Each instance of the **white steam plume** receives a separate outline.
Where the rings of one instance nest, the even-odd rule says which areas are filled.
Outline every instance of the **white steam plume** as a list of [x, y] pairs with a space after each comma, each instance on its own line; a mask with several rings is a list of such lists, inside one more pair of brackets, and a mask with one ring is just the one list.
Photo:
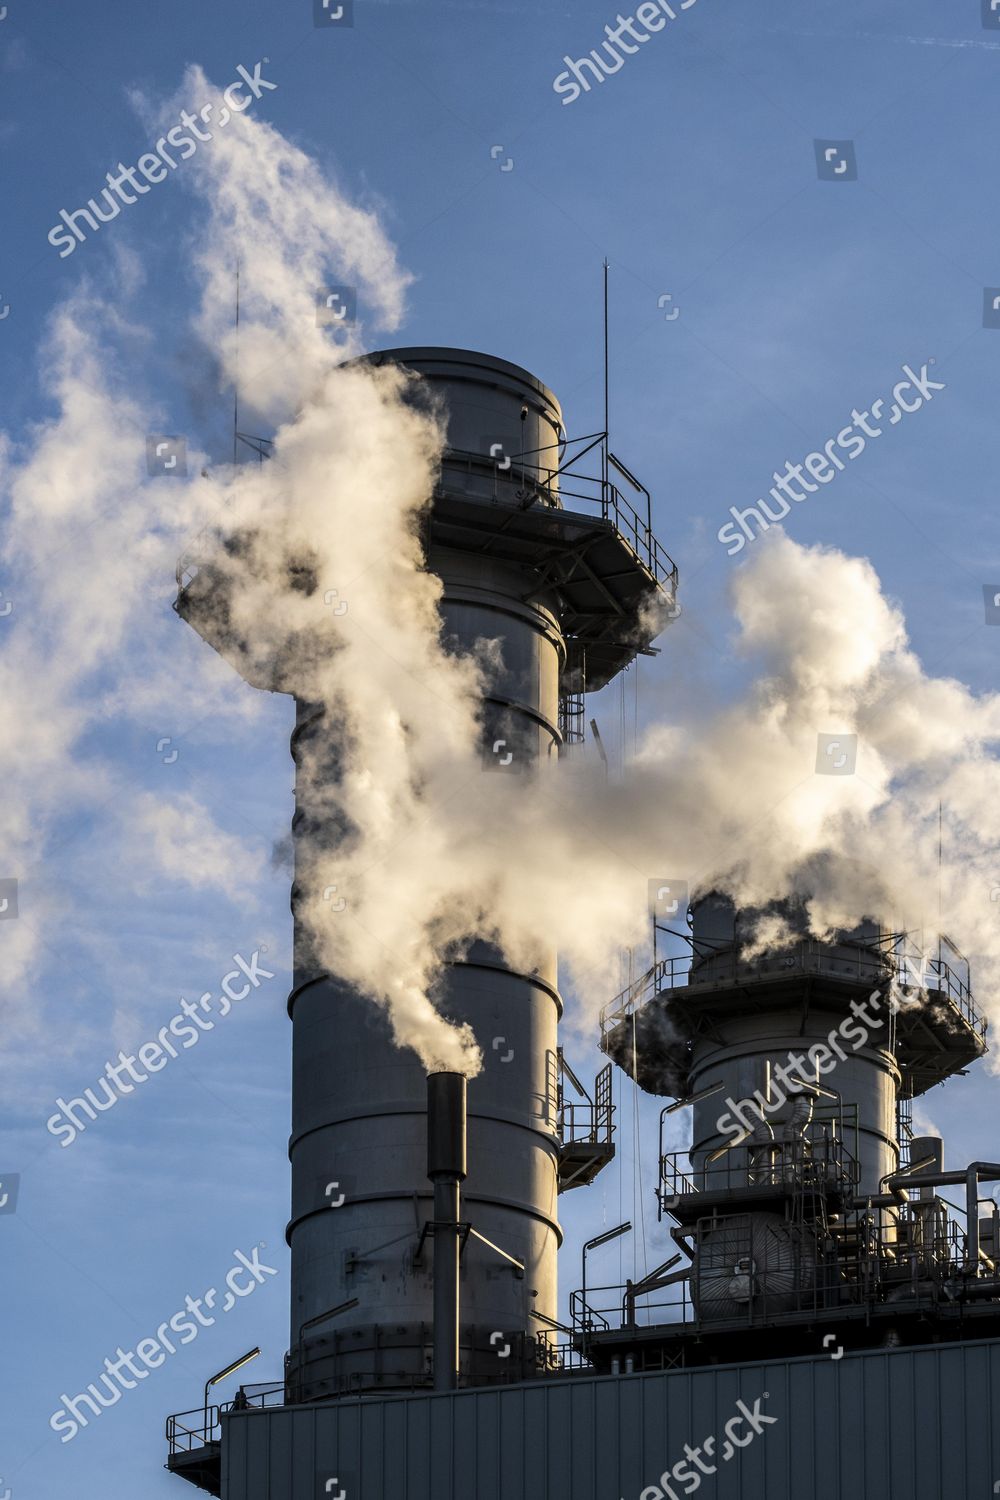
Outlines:
[[[140, 490], [135, 454], [97, 353], [69, 317], [52, 347], [63, 414], [13, 471], [14, 547], [40, 561], [58, 554], [62, 521], [78, 503], [82, 452], [96, 422], [119, 463], [103, 461], [86, 502], [93, 531], [84, 551], [113, 557], [121, 596], [78, 650], [68, 627], [52, 627], [57, 674], [43, 689], [49, 766], [74, 784], [74, 748], [89, 723], [85, 689], [98, 663], [107, 668], [188, 534], [208, 523], [244, 542], [213, 559], [228, 583], [244, 671], [322, 706], [317, 732], [303, 745], [303, 798], [328, 835], [300, 848], [301, 907], [322, 963], [386, 1007], [397, 1038], [431, 1066], [477, 1071], [475, 1038], [439, 1015], [433, 1000], [444, 960], [477, 937], [501, 943], [515, 964], [529, 970], [557, 945], [587, 1009], [610, 995], [619, 947], [644, 944], [648, 879], [685, 876], [703, 891], [722, 884], [743, 904], [806, 893], [817, 933], [871, 916], [934, 933], [939, 918], [980, 966], [980, 988], [990, 986], [1000, 970], [1000, 904], [990, 901], [989, 853], [1000, 844], [1000, 771], [991, 750], [1000, 733], [1000, 700], [924, 674], [870, 564], [770, 534], [734, 578], [734, 606], [752, 685], [739, 703], [706, 708], [699, 721], [648, 732], [623, 786], [588, 767], [525, 779], [482, 774], [477, 704], [495, 643], [473, 658], [451, 657], [442, 645], [438, 580], [424, 570], [418, 523], [430, 502], [444, 435], [435, 411], [406, 400], [410, 379], [394, 369], [341, 364], [361, 348], [359, 332], [341, 328], [335, 340], [316, 323], [316, 291], [329, 282], [357, 284], [383, 326], [397, 317], [407, 282], [375, 217], [345, 201], [303, 153], [258, 118], [242, 115], [188, 165], [187, 180], [208, 206], [195, 257], [204, 292], [196, 325], [230, 383], [238, 357], [231, 322], [233, 265], [242, 262], [241, 389], [275, 434], [271, 461], [212, 470], [185, 486], [171, 483], [169, 526], [155, 486]], [[816, 774], [818, 733], [859, 735], [856, 775]], [[32, 841], [55, 811], [52, 791], [42, 790], [8, 818], [10, 838]], [[207, 663], [197, 689], [214, 703], [221, 690], [210, 650], [172, 621], [190, 660]], [[72, 614], [84, 564], [72, 556], [51, 573]], [[23, 685], [38, 669], [37, 644], [13, 645], [7, 668]], [[160, 842], [169, 865], [196, 809], [184, 807]], [[185, 79], [182, 102], [209, 95], [209, 84], [193, 69]], [[28, 781], [27, 745], [11, 730], [7, 749]], [[32, 508], [41, 505], [40, 538], [29, 542]], [[943, 858], [938, 866], [938, 805], [943, 805]]]
[[[36, 872], [65, 866], [51, 857], [81, 818], [95, 819], [109, 846], [129, 845], [138, 886], [159, 867], [184, 882], [246, 898], [261, 868], [258, 848], [216, 827], [210, 812], [191, 798], [151, 794], [98, 744], [97, 733], [108, 725], [148, 737], [152, 725], [206, 717], [209, 735], [255, 714], [258, 705], [230, 669], [180, 626], [170, 608], [175, 562], [187, 541], [215, 517], [225, 486], [199, 474], [206, 457], [189, 441], [190, 482], [149, 478], [145, 436], [166, 426], [157, 400], [143, 392], [151, 338], [141, 323], [143, 272], [119, 222], [87, 255], [110, 251], [111, 269], [99, 258], [51, 317], [40, 346], [39, 380], [48, 416], [26, 432], [0, 435], [0, 668], [1, 880], [20, 882], [19, 919], [0, 922], [7, 1036], [32, 1036], [45, 1021], [44, 1003], [30, 982], [60, 928], [58, 904]], [[321, 256], [327, 276], [364, 285], [388, 326], [396, 318], [407, 282], [376, 219], [349, 204], [296, 149], [264, 129], [235, 118], [227, 141], [218, 140], [237, 160], [213, 206], [225, 242], [203, 255], [205, 336], [221, 316], [222, 286], [238, 250], [234, 220], [252, 237], [258, 255], [255, 300], [272, 307], [274, 327], [284, 327], [293, 254], [301, 270], [300, 300], [309, 300], [313, 347], [303, 377], [311, 380], [322, 357], [331, 366], [343, 354], [315, 328], [311, 288]], [[294, 404], [298, 399], [294, 353], [301, 339], [267, 338], [263, 317], [259, 344], [247, 329], [248, 351], [270, 360], [271, 382]], [[283, 302], [277, 312], [268, 301], [273, 244], [259, 194], [269, 172], [282, 177], [275, 210], [284, 214]], [[193, 69], [183, 83], [187, 103], [210, 90], [202, 75]], [[49, 1033], [68, 1045], [83, 1032], [62, 1015]], [[114, 291], [101, 295], [102, 278]]]

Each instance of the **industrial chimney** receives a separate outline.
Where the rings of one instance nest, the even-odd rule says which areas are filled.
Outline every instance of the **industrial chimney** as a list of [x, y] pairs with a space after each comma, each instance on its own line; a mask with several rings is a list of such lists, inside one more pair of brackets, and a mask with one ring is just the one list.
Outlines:
[[[440, 401], [448, 415], [447, 449], [426, 526], [426, 565], [442, 579], [443, 637], [454, 652], [470, 652], [482, 638], [500, 641], [503, 658], [482, 704], [483, 773], [545, 773], [582, 720], [582, 693], [605, 685], [651, 642], [655, 602], [672, 603], [677, 571], [650, 534], [648, 494], [607, 448], [606, 435], [569, 443], [558, 400], [535, 376], [502, 360], [457, 349], [398, 349], [368, 356], [370, 364], [397, 363], [421, 376], [410, 399]], [[456, 1242], [442, 1231], [425, 1169], [427, 1077], [417, 1057], [396, 1047], [380, 1010], [333, 974], [317, 970], [307, 934], [296, 919], [294, 986], [288, 1002], [293, 1031], [292, 1210], [287, 1232], [292, 1256], [291, 1334], [287, 1376], [288, 1399], [299, 1402], [356, 1391], [406, 1389], [440, 1379], [444, 1345], [436, 1343], [434, 1308], [447, 1282], [434, 1269]], [[556, 1317], [557, 1196], [560, 1184], [558, 1020], [561, 1008], [554, 951], [531, 974], [518, 971], [497, 948], [479, 942], [447, 968], [439, 1005], [446, 1016], [473, 1029], [486, 1063], [468, 1089], [468, 1164], [461, 1245], [461, 1320], [450, 1378], [474, 1385], [515, 1378], [534, 1369], [538, 1328]], [[231, 585], [208, 550], [182, 562], [177, 610], [213, 646], [249, 675], [224, 594]], [[253, 684], [297, 695], [292, 752], [298, 764], [324, 756], [336, 776], [336, 727], [323, 706], [299, 696], [277, 661], [271, 673], [253, 670]], [[304, 775], [298, 785], [294, 829], [297, 852], [304, 857], [312, 840], [335, 841], [321, 799], [315, 806]], [[609, 477], [613, 467], [646, 501], [638, 514]], [[434, 1197], [457, 1191], [457, 1178], [435, 1176]], [[600, 476], [588, 477], [581, 463], [587, 454], [601, 455]], [[219, 545], [238, 549], [238, 538], [219, 538]]]
[[[646, 1091], [676, 1100], [661, 1113], [659, 1204], [691, 1265], [669, 1280], [687, 1282], [695, 1329], [708, 1358], [708, 1330], [734, 1348], [733, 1326], [782, 1320], [787, 1347], [800, 1347], [820, 1310], [864, 1312], [861, 1290], [875, 1284], [896, 1309], [955, 1256], [934, 1237], [943, 1208], [932, 1187], [968, 1178], [966, 1173], [942, 1174], [941, 1143], [914, 1137], [906, 1125], [913, 1099], [964, 1069], [986, 1052], [986, 1027], [972, 1003], [967, 963], [944, 938], [934, 959], [923, 959], [909, 937], [870, 921], [820, 940], [810, 935], [805, 902], [785, 901], [741, 911], [727, 895], [712, 891], [695, 902], [691, 914], [690, 959], [663, 959], [604, 1012], [602, 1046]], [[684, 1103], [692, 1106], [692, 1144], [687, 1154], [664, 1150], [663, 1121]], [[990, 1166], [981, 1162], [970, 1180], [970, 1240], [978, 1223], [975, 1192]], [[911, 1171], [918, 1205], [923, 1191], [927, 1207], [913, 1205], [907, 1185]], [[760, 931], [781, 934], [762, 944]]]

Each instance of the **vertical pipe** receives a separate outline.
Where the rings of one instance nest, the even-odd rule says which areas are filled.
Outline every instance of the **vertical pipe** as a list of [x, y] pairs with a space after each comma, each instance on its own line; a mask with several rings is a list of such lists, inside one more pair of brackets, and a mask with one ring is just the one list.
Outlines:
[[435, 1391], [454, 1391], [458, 1385], [459, 1343], [459, 1284], [460, 1262], [459, 1225], [459, 1184], [455, 1181], [438, 1179], [434, 1186], [434, 1208], [435, 1218], [434, 1241], [433, 1314], [433, 1371]]
[[609, 382], [609, 263], [606, 257], [603, 264], [604, 277], [604, 314], [603, 318], [604, 348], [604, 433], [602, 475], [605, 488], [603, 499], [605, 508], [604, 514], [607, 515], [609, 471], [608, 456], [610, 442], [609, 423], [609, 407], [610, 403]]
[[981, 1273], [979, 1268], [981, 1246], [978, 1210], [980, 1182], [1000, 1181], [1000, 1164], [980, 1161], [969, 1165], [966, 1175], [967, 1219], [967, 1255], [971, 1272], [975, 1277]]
[[980, 1274], [980, 1232], [978, 1210], [979, 1188], [979, 1168], [982, 1164], [974, 1163], [967, 1169], [966, 1182], [967, 1255], [967, 1270], [977, 1278]]
[[464, 1075], [441, 1071], [428, 1076], [428, 1176], [434, 1184], [433, 1337], [433, 1375], [435, 1391], [452, 1391], [457, 1388], [459, 1371], [460, 1184], [467, 1172], [466, 1131], [467, 1105], [467, 1082]]

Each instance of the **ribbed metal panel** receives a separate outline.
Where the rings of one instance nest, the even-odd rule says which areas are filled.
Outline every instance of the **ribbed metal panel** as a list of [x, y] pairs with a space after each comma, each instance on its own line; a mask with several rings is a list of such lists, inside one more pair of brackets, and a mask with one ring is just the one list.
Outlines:
[[[222, 1500], [324, 1500], [343, 1491], [343, 1500], [641, 1500], [664, 1500], [658, 1477], [711, 1436], [722, 1450], [724, 1428], [741, 1398], [749, 1408], [768, 1391], [760, 1410], [778, 1420], [701, 1482], [713, 1500], [953, 1500], [992, 1495], [1000, 1475], [1000, 1340], [974, 1343], [640, 1375], [578, 1378], [436, 1396], [380, 1398], [232, 1415], [224, 1424]], [[673, 1484], [673, 1495], [693, 1493], [691, 1477]]]

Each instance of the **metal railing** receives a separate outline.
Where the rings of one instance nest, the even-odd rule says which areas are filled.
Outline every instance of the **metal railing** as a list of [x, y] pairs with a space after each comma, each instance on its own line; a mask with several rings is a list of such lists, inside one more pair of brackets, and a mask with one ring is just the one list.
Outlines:
[[947, 938], [940, 939], [938, 957], [928, 959], [918, 946], [911, 943], [907, 947], [905, 934], [894, 934], [887, 939], [888, 951], [895, 966], [899, 983], [904, 987], [943, 994], [950, 1004], [985, 1041], [989, 1025], [978, 1011], [973, 1000], [968, 962]]
[[594, 450], [592, 446], [572, 462], [559, 468], [532, 462], [532, 454], [509, 455], [504, 468], [491, 456], [466, 450], [450, 448], [445, 451], [442, 462], [445, 469], [461, 469], [480, 478], [492, 478], [492, 498], [498, 501], [513, 479], [519, 483], [528, 506], [537, 502], [551, 508], [563, 508], [563, 502], [569, 500], [598, 508], [602, 520], [610, 522], [638, 559], [644, 563], [659, 585], [672, 595], [678, 584], [678, 569], [673, 559], [659, 543], [653, 533], [649, 514], [644, 518], [610, 479], [587, 473], [576, 466], [584, 456]]
[[905, 946], [905, 935], [891, 934], [877, 947], [832, 946], [809, 938], [791, 947], [746, 959], [736, 947], [705, 954], [665, 958], [656, 963], [601, 1011], [601, 1028], [603, 1037], [661, 993], [671, 989], [734, 986], [761, 979], [800, 973], [852, 979], [877, 988], [894, 982], [905, 989], [918, 987], [940, 995], [985, 1042], [988, 1025], [974, 1004], [966, 970], [944, 958], [926, 959], [913, 945]]
[[570, 1295], [569, 1309], [572, 1327], [582, 1333], [590, 1333], [596, 1330], [609, 1331], [612, 1325], [608, 1318], [594, 1308], [590, 1302], [590, 1296], [602, 1288], [588, 1288], [586, 1301], [582, 1289], [575, 1289]]
[[594, 1334], [620, 1328], [694, 1322], [695, 1315], [688, 1280], [676, 1282], [647, 1299], [629, 1316], [630, 1282], [587, 1288], [586, 1302], [579, 1289], [571, 1293], [569, 1306], [571, 1322], [576, 1338], [575, 1342], [567, 1346], [560, 1345], [560, 1353], [570, 1365], [577, 1361], [584, 1368], [588, 1363], [585, 1353], [587, 1339]]
[[899, 1222], [879, 1223], [876, 1215], [855, 1210], [836, 1229], [804, 1230], [789, 1219], [778, 1227], [772, 1250], [751, 1213], [702, 1217], [695, 1228], [690, 1275], [642, 1296], [640, 1283], [627, 1282], [587, 1288], [585, 1301], [580, 1290], [571, 1294], [569, 1305], [574, 1336], [568, 1346], [556, 1346], [565, 1365], [587, 1368], [589, 1341], [607, 1331], [676, 1325], [678, 1329], [706, 1332], [722, 1327], [760, 1327], [782, 1321], [800, 1322], [807, 1315], [888, 1303], [919, 1308], [952, 1303], [969, 1281], [965, 1234], [939, 1200], [902, 1209]]
[[567, 1099], [560, 1084], [558, 1095], [558, 1132], [563, 1145], [580, 1143], [611, 1144], [614, 1133], [614, 1107], [612, 1091], [612, 1064], [607, 1064], [596, 1077], [593, 1101], [585, 1095], [579, 1099]]
[[200, 1407], [195, 1410], [168, 1416], [166, 1420], [166, 1434], [170, 1455], [197, 1450], [221, 1439], [220, 1407], [213, 1405], [208, 1408]]
[[858, 1181], [858, 1161], [841, 1139], [824, 1132], [807, 1139], [772, 1140], [756, 1143], [748, 1141], [735, 1145], [715, 1162], [705, 1161], [691, 1175], [680, 1164], [689, 1157], [687, 1152], [665, 1152], [660, 1161], [660, 1204], [673, 1202], [690, 1195], [735, 1192], [751, 1194], [754, 1190], [815, 1191], [852, 1189]]
[[660, 960], [623, 990], [600, 1011], [601, 1036], [606, 1036], [622, 1022], [640, 1010], [662, 991], [679, 987], [687, 982], [687, 977], [690, 966], [690, 957], [682, 959], [668, 959]]
[[285, 1405], [285, 1387], [283, 1383], [241, 1387], [233, 1401], [168, 1416], [166, 1420], [166, 1435], [170, 1454], [190, 1453], [200, 1448], [221, 1442], [221, 1417], [235, 1410], [259, 1409]]

